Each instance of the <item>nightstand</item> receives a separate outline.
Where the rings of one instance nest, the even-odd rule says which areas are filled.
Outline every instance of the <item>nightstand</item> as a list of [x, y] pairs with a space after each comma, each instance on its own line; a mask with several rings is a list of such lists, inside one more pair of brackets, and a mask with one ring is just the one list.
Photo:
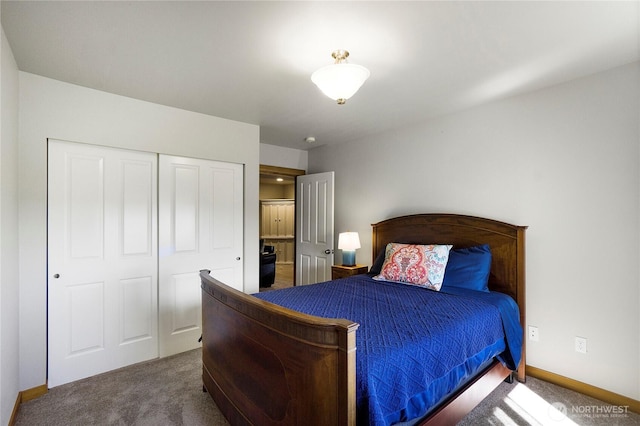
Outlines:
[[364, 265], [347, 266], [341, 265], [332, 265], [332, 279], [338, 279], [360, 274], [364, 274], [368, 272], [368, 267]]

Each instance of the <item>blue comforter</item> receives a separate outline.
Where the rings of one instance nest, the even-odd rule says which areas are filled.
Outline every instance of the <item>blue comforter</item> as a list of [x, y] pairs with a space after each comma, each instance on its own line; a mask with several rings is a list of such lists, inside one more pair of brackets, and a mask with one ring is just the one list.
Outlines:
[[387, 425], [420, 417], [457, 387], [459, 383], [469, 378], [488, 360], [496, 356], [511, 369], [515, 369], [521, 357], [522, 335], [517, 304], [509, 297], [499, 293], [487, 293], [461, 289], [442, 290], [438, 292], [414, 286], [376, 281], [365, 275], [311, 285], [255, 294], [259, 298], [308, 314], [329, 318], [345, 318], [360, 324], [356, 337], [357, 354], [356, 365], [357, 418], [359, 425]]

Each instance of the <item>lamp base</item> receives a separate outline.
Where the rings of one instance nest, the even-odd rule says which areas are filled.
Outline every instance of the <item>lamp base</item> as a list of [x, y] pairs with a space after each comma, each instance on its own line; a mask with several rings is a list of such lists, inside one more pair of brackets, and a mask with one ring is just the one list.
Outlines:
[[355, 256], [355, 251], [349, 251], [343, 250], [342, 254], [343, 260], [342, 266], [354, 266], [356, 265]]

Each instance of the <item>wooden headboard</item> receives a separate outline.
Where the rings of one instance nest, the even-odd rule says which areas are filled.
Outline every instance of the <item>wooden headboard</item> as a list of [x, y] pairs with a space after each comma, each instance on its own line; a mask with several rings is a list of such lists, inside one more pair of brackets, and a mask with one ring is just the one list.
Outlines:
[[[489, 283], [490, 290], [505, 293], [511, 296], [519, 306], [521, 326], [525, 327], [526, 292], [525, 287], [525, 234], [526, 226], [517, 226], [489, 219], [470, 216], [447, 214], [417, 214], [398, 217], [372, 224], [372, 259], [375, 260], [379, 253], [384, 250], [386, 245], [391, 242], [419, 244], [453, 244], [454, 248], [463, 248], [483, 244], [489, 244], [492, 254], [492, 262]], [[524, 356], [524, 349], [522, 361], [518, 370], [519, 379], [524, 380]]]

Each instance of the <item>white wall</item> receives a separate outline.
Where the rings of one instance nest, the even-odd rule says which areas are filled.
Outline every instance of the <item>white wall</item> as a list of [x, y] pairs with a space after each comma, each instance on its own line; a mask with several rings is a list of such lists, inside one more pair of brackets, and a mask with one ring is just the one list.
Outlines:
[[300, 150], [261, 143], [260, 146], [260, 164], [288, 168], [306, 170], [308, 165], [308, 152]]
[[0, 193], [0, 424], [8, 424], [19, 393], [19, 364], [18, 309], [19, 287], [18, 262], [18, 102], [19, 79], [17, 66], [4, 32], [0, 26], [1, 37], [0, 54], [0, 185], [2, 189]]
[[20, 71], [20, 125], [19, 129], [20, 155], [20, 228], [20, 385], [23, 390], [45, 384], [46, 370], [46, 182], [47, 138], [88, 143], [99, 145], [239, 163], [245, 165], [245, 236], [244, 275], [246, 292], [257, 292], [259, 264], [258, 253], [259, 128], [256, 126], [140, 101], [68, 84]]
[[[540, 342], [527, 342], [527, 364], [635, 399], [640, 401], [640, 293], [639, 289], [640, 231], [639, 64], [636, 63], [526, 95], [515, 97], [411, 127], [342, 145], [320, 147], [309, 152], [309, 173], [335, 170], [336, 231], [358, 230], [363, 247], [357, 254], [359, 262], [371, 262], [370, 224], [399, 215], [427, 212], [449, 212], [488, 217], [520, 225], [527, 225], [527, 323], [539, 327]], [[574, 351], [574, 336], [588, 338], [588, 354], [580, 354]]]

